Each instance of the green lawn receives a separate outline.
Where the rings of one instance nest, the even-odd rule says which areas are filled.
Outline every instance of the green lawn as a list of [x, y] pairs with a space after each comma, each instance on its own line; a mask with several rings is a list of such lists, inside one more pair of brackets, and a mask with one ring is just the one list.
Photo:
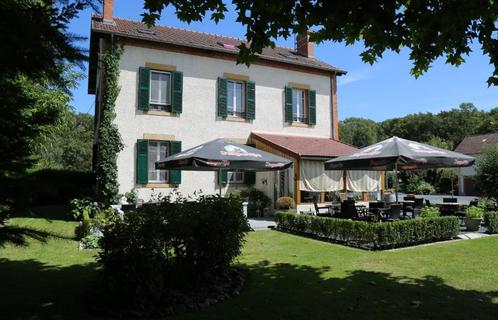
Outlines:
[[[429, 246], [382, 252], [370, 252], [317, 241], [274, 231], [259, 231], [248, 234], [246, 246], [238, 262], [250, 269], [247, 285], [239, 296], [201, 311], [183, 314], [169, 319], [363, 319], [395, 318], [401, 319], [496, 319], [498, 312], [498, 237], [438, 244]], [[39, 240], [26, 236], [26, 245], [14, 245], [7, 241], [0, 242], [0, 319], [89, 319], [86, 303], [91, 299], [99, 278], [94, 259], [95, 252], [77, 250], [77, 242], [72, 239], [75, 223], [41, 218], [14, 218], [9, 225], [43, 231], [36, 233]]]

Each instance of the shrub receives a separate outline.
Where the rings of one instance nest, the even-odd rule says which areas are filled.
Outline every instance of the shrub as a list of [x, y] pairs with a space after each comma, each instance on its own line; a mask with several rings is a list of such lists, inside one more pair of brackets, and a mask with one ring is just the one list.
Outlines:
[[96, 249], [100, 248], [100, 245], [99, 245], [101, 238], [100, 236], [92, 234], [91, 234], [82, 238], [81, 241], [82, 244], [85, 249]]
[[247, 199], [249, 203], [248, 206], [248, 216], [251, 217], [262, 216], [265, 210], [271, 203], [271, 199], [263, 192], [254, 188], [248, 188], [250, 189], [240, 191], [240, 197]]
[[294, 208], [295, 206], [295, 202], [293, 198], [287, 197], [281, 197], [277, 199], [276, 204], [276, 208], [279, 209], [287, 209]]
[[477, 159], [476, 174], [475, 178], [476, 178], [478, 188], [488, 197], [498, 200], [498, 188], [496, 187], [498, 184], [498, 145], [487, 148], [483, 154]]
[[424, 218], [432, 218], [439, 217], [440, 215], [440, 211], [438, 207], [436, 207], [424, 206], [421, 211], [421, 217]]
[[492, 199], [484, 197], [483, 197], [478, 200], [478, 204], [477, 206], [486, 210], [490, 209], [495, 207], [495, 203]]
[[486, 228], [487, 228], [489, 233], [498, 233], [498, 212], [494, 211], [490, 212], [486, 212], [484, 215], [484, 224]]
[[168, 196], [160, 203], [139, 208], [126, 213], [123, 220], [118, 219], [105, 227], [102, 242], [102, 250], [99, 254], [98, 262], [102, 266], [109, 295], [115, 299], [120, 308], [145, 311], [149, 312], [156, 306], [171, 303], [170, 299], [174, 292], [191, 290], [214, 283], [219, 283], [227, 273], [234, 258], [240, 254], [245, 234], [249, 229], [248, 223], [242, 212], [241, 200], [234, 197], [222, 198], [218, 196], [201, 196], [195, 203], [179, 196], [173, 203]]
[[473, 218], [481, 218], [483, 217], [485, 213], [485, 209], [475, 206], [471, 206], [467, 208], [465, 213], [466, 215], [466, 217]]
[[9, 201], [20, 206], [51, 205], [65, 205], [69, 204], [70, 200], [75, 198], [90, 197], [94, 196], [94, 188], [95, 180], [94, 175], [90, 172], [82, 172], [63, 170], [56, 170], [48, 169], [34, 172], [20, 178], [0, 182], [0, 192], [2, 192], [3, 196], [9, 198]]
[[128, 204], [137, 204], [138, 200], [138, 196], [136, 190], [132, 189], [124, 194], [124, 196]]
[[6, 220], [9, 218], [10, 208], [10, 207], [6, 205], [0, 204], [0, 225], [4, 225]]
[[348, 245], [374, 249], [382, 249], [400, 247], [429, 242], [451, 239], [455, 237], [459, 234], [459, 222], [457, 217], [441, 217], [405, 220], [390, 222], [382, 222], [374, 223], [362, 221], [311, 216], [279, 212], [276, 215], [278, 229], [293, 232], [310, 235], [322, 239], [344, 243]]
[[98, 209], [98, 207], [92, 203], [89, 199], [83, 198], [84, 199], [75, 198], [70, 201], [70, 204], [71, 212], [75, 220], [81, 220], [85, 217], [83, 216], [86, 215], [88, 219], [93, 217]]
[[409, 193], [420, 194], [425, 195], [433, 193], [435, 191], [433, 186], [429, 183], [423, 180], [423, 178], [418, 175], [414, 175], [412, 176], [411, 176], [407, 184], [404, 186], [405, 192]]

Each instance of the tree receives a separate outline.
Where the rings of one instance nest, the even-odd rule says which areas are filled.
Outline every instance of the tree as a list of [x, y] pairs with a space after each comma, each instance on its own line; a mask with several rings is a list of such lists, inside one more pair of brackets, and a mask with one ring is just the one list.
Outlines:
[[370, 145], [379, 141], [381, 137], [379, 125], [374, 121], [369, 119], [357, 118], [352, 117], [340, 122], [340, 139], [341, 141], [355, 146], [361, 148]]
[[477, 184], [479, 188], [486, 196], [498, 201], [498, 145], [488, 148], [477, 160], [477, 171], [476, 178]]
[[[247, 42], [240, 45], [239, 62], [248, 63], [266, 47], [275, 45], [275, 40], [279, 37], [287, 38], [293, 34], [303, 34], [308, 30], [313, 30], [311, 40], [318, 43], [328, 40], [344, 42], [348, 45], [362, 41], [366, 49], [360, 54], [364, 62], [373, 63], [383, 55], [386, 50], [399, 53], [403, 47], [407, 49], [413, 62], [411, 74], [417, 77], [427, 71], [436, 58], [444, 57], [449, 64], [457, 66], [466, 61], [464, 57], [471, 52], [470, 43], [479, 43], [483, 53], [487, 55], [494, 69], [487, 81], [489, 85], [498, 85], [498, 63], [497, 30], [498, 2], [489, 0], [463, 1], [383, 0], [353, 1], [302, 0], [298, 1], [280, 0], [266, 1], [232, 0], [237, 12], [237, 22], [245, 26]], [[200, 21], [209, 13], [212, 20], [217, 22], [225, 18], [226, 6], [222, 0], [145, 0], [143, 20], [146, 24], [153, 25], [166, 7], [173, 6], [179, 19], [187, 22]]]

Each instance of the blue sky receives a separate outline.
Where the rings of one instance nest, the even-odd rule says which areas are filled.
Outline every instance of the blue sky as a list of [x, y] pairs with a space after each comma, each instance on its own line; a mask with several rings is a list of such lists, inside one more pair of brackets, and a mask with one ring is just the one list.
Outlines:
[[[315, 47], [315, 57], [348, 71], [348, 75], [340, 77], [338, 90], [339, 116], [341, 120], [347, 117], [358, 117], [369, 118], [377, 121], [419, 112], [438, 112], [456, 107], [462, 102], [472, 102], [480, 109], [488, 110], [498, 106], [498, 87], [488, 87], [486, 81], [492, 71], [492, 66], [488, 62], [488, 58], [481, 53], [478, 46], [474, 46], [474, 51], [466, 59], [466, 63], [457, 68], [445, 64], [443, 59], [438, 60], [426, 74], [417, 79], [409, 75], [411, 64], [408, 58], [407, 49], [398, 54], [387, 52], [381, 60], [371, 66], [362, 62], [359, 56], [363, 48], [361, 44], [346, 46], [341, 43], [326, 42]], [[235, 15], [232, 11], [227, 14], [226, 19], [217, 24], [208, 19], [201, 23], [193, 23], [189, 25], [178, 20], [171, 9], [167, 9], [158, 24], [185, 28], [193, 30], [244, 38], [244, 28], [235, 21]], [[116, 0], [114, 16], [136, 20], [141, 20], [143, 1], [122, 1]], [[77, 89], [73, 91], [73, 105], [77, 111], [92, 113], [94, 97], [87, 94], [87, 79], [83, 79]], [[91, 10], [85, 10], [70, 26], [70, 32], [89, 37]], [[277, 44], [293, 48], [294, 39], [278, 39]], [[88, 49], [88, 41], [78, 44]]]

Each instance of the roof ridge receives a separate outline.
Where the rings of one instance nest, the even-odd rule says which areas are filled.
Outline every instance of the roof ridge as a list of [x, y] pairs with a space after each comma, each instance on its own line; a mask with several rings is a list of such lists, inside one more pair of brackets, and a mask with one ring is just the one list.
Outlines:
[[[229, 36], [220, 34], [194, 30], [190, 29], [173, 26], [160, 24], [158, 24], [153, 27], [158, 27], [174, 29], [183, 31], [212, 36], [216, 36], [230, 39], [239, 41], [245, 43], [249, 43], [249, 42], [246, 38], [245, 40], [237, 37]], [[135, 23], [140, 23], [145, 26], [142, 21], [140, 21], [124, 18], [118, 17], [114, 17], [114, 19], [127, 21]], [[295, 52], [295, 48], [288, 47], [280, 45], [275, 45], [275, 47]], [[97, 14], [93, 14], [91, 18], [102, 18], [102, 15]], [[313, 57], [306, 57], [314, 60], [318, 60]]]

